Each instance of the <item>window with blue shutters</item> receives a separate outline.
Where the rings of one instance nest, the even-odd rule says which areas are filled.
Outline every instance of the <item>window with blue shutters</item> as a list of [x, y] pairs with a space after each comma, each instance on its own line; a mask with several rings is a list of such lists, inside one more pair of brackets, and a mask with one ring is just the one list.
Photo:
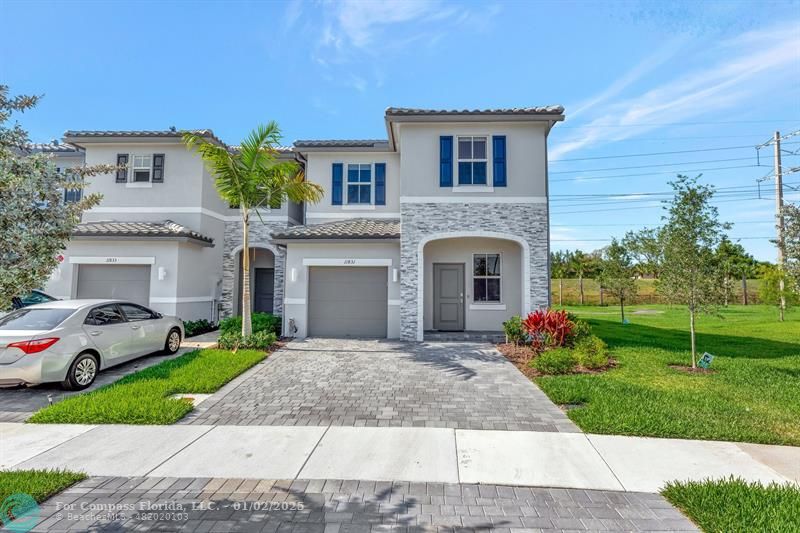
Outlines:
[[375, 163], [375, 205], [385, 205], [386, 164], [384, 163]]
[[453, 136], [440, 136], [440, 187], [452, 187], [453, 183]]
[[371, 204], [372, 170], [370, 164], [349, 164], [347, 175], [347, 204]]
[[332, 168], [332, 205], [342, 205], [343, 189], [343, 163], [333, 163]]
[[487, 138], [484, 136], [478, 137], [466, 136], [458, 137], [458, 185], [487, 185]]
[[492, 140], [493, 146], [493, 185], [496, 187], [504, 187], [507, 185], [506, 154], [506, 136], [493, 136]]

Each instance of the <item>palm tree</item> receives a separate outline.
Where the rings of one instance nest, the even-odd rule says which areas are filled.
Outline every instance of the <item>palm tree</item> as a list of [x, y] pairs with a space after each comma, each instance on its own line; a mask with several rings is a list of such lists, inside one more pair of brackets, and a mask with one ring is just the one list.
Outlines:
[[258, 209], [262, 207], [279, 208], [285, 201], [317, 203], [322, 197], [323, 191], [319, 185], [305, 181], [304, 173], [295, 161], [279, 161], [277, 148], [281, 138], [280, 130], [276, 122], [272, 121], [265, 126], [261, 124], [249, 134], [239, 147], [232, 149], [210, 140], [197, 133], [187, 132], [183, 135], [183, 144], [199, 153], [215, 180], [215, 186], [221, 198], [233, 206], [238, 206], [241, 215], [243, 236], [242, 271], [242, 335], [246, 337], [252, 334], [250, 280], [249, 237], [250, 218], [253, 210], [260, 217]]

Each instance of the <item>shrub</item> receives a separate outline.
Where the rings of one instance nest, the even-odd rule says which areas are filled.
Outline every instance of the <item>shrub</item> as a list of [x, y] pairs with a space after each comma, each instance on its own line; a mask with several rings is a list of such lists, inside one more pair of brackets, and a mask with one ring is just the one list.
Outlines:
[[508, 342], [515, 344], [525, 344], [528, 339], [520, 316], [513, 316], [503, 323], [503, 326]]
[[[252, 315], [252, 330], [253, 334], [264, 331], [279, 336], [281, 332], [281, 317], [269, 313], [255, 312]], [[236, 316], [224, 319], [220, 322], [219, 326], [221, 334], [232, 333], [241, 333], [242, 325], [242, 316]]]
[[185, 321], [184, 326], [185, 336], [190, 337], [214, 330], [213, 324], [207, 320], [203, 319], [199, 320], [191, 321]]
[[575, 368], [577, 364], [577, 357], [574, 352], [566, 348], [558, 348], [545, 351], [532, 360], [530, 365], [542, 374], [566, 374], [572, 372]]
[[578, 363], [585, 368], [590, 369], [597, 369], [602, 368], [608, 365], [608, 348], [605, 342], [594, 334], [581, 339], [575, 343], [574, 351], [576, 355]]
[[555, 311], [548, 309], [544, 310], [540, 309], [529, 314], [522, 322], [523, 327], [530, 337], [531, 342], [535, 351], [540, 351], [550, 348], [555, 348], [565, 346], [571, 337], [571, 334], [575, 324], [570, 320], [566, 311]]
[[584, 339], [592, 336], [592, 330], [590, 325], [586, 321], [578, 319], [571, 319], [572, 323], [573, 321], [574, 326], [571, 332], [570, 340], [573, 345], [576, 345]]
[[260, 331], [244, 338], [239, 331], [231, 332], [229, 331], [220, 335], [218, 342], [219, 348], [227, 350], [249, 349], [258, 350], [266, 350], [277, 341], [277, 337], [273, 332]]

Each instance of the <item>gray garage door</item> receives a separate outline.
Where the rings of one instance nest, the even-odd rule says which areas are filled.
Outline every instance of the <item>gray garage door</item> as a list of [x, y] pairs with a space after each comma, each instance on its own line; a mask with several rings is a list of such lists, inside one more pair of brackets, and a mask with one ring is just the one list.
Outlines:
[[376, 268], [368, 267], [310, 267], [309, 272], [309, 294], [308, 313], [309, 335], [323, 337], [378, 337], [385, 338], [387, 334], [387, 279], [388, 273], [385, 267]]
[[149, 305], [150, 265], [91, 265], [79, 265], [78, 275], [77, 298], [108, 298], [129, 300], [144, 305]]

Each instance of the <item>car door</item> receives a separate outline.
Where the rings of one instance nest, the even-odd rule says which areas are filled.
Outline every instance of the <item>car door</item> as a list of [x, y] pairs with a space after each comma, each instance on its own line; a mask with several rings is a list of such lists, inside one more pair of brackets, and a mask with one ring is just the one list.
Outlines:
[[120, 303], [119, 306], [130, 326], [132, 334], [132, 342], [136, 355], [145, 355], [163, 349], [166, 337], [166, 332], [163, 332], [163, 326], [157, 318], [158, 316], [155, 312], [140, 305], [131, 303]]
[[121, 363], [130, 358], [133, 351], [133, 340], [132, 331], [124, 316], [116, 304], [106, 304], [95, 308], [88, 314], [83, 326], [90, 338], [102, 355], [106, 367]]

